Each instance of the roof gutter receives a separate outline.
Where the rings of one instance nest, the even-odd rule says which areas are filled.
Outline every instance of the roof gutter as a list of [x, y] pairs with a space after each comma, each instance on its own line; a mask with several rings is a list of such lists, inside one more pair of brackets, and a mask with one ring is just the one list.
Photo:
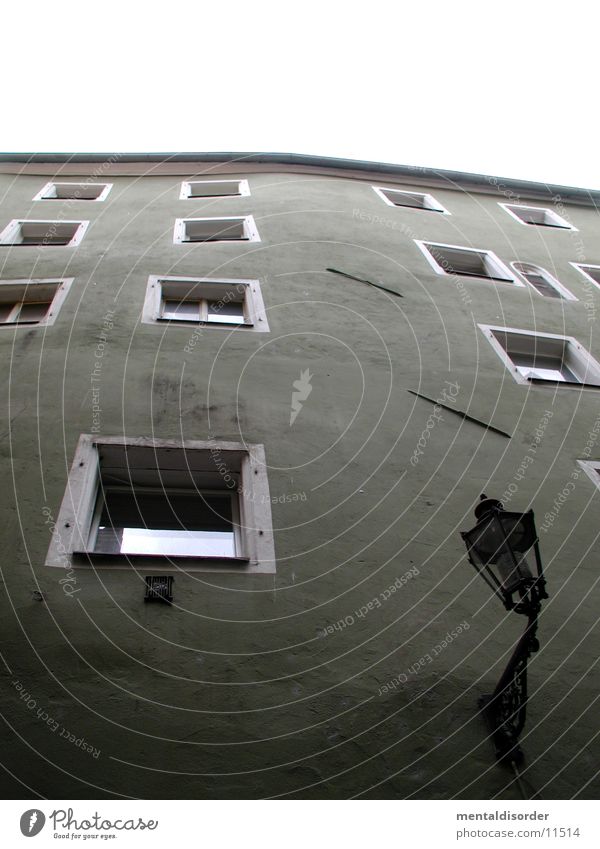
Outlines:
[[21, 164], [28, 166], [39, 164], [74, 165], [104, 163], [110, 160], [120, 164], [201, 163], [253, 164], [267, 166], [281, 165], [295, 167], [305, 170], [323, 170], [337, 172], [353, 172], [352, 176], [357, 176], [359, 171], [366, 176], [388, 177], [394, 180], [409, 182], [414, 185], [433, 185], [456, 189], [486, 191], [500, 194], [507, 200], [517, 200], [521, 197], [537, 198], [586, 206], [600, 206], [600, 191], [457, 171], [386, 163], [291, 153], [231, 152], [189, 152], [185, 153], [0, 153], [0, 171], [2, 165]]

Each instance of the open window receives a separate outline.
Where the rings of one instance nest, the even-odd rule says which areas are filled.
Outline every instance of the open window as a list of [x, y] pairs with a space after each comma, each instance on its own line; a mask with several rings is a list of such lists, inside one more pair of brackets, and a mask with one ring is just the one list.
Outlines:
[[174, 231], [174, 244], [195, 242], [261, 241], [252, 215], [242, 217], [191, 218], [185, 219], [177, 219]]
[[600, 364], [580, 344], [577, 340], [571, 337], [483, 325], [479, 325], [498, 355], [503, 361], [517, 382], [524, 384], [535, 384], [568, 385], [584, 387], [600, 387]]
[[151, 275], [148, 282], [142, 318], [143, 323], [171, 323], [184, 326], [199, 325], [229, 329], [253, 330], [259, 332], [268, 332], [269, 328], [259, 282], [258, 280], [173, 277]]
[[493, 252], [487, 250], [475, 249], [452, 245], [414, 240], [417, 244], [437, 274], [465, 276], [502, 282], [518, 283], [515, 277]]
[[80, 243], [89, 224], [89, 221], [18, 220], [14, 218], [4, 229], [0, 234], [0, 245], [11, 246], [75, 246]]
[[[107, 475], [103, 474], [101, 491], [98, 496], [96, 519], [92, 532], [94, 553], [115, 554], [182, 556], [230, 558], [243, 557], [239, 537], [239, 521], [237, 495], [230, 492], [222, 493], [218, 490], [171, 486], [162, 488], [159, 480], [152, 486], [135, 484], [135, 475], [115, 478], [116, 483], [111, 483]], [[191, 475], [192, 484], [195, 476]]]
[[550, 298], [568, 300], [578, 300], [575, 296], [545, 269], [534, 264], [522, 262], [512, 262], [511, 266], [538, 294]]
[[112, 188], [112, 184], [87, 182], [80, 183], [74, 182], [49, 182], [34, 196], [33, 201], [76, 200], [101, 202], [105, 200]]
[[85, 434], [80, 439], [56, 527], [61, 529], [54, 536], [48, 553], [47, 566], [88, 565], [129, 568], [137, 566], [164, 571], [169, 567], [195, 570], [249, 572], [275, 572], [271, 515], [263, 446], [218, 442], [175, 442], [149, 439], [101, 438]]
[[576, 230], [566, 219], [557, 214], [554, 210], [545, 207], [529, 206], [517, 204], [508, 204], [499, 202], [499, 205], [510, 215], [522, 224], [529, 226], [536, 226], [561, 229]]
[[578, 460], [578, 463], [582, 468], [596, 487], [600, 490], [600, 460]]
[[571, 263], [571, 265], [577, 269], [583, 276], [595, 286], [600, 289], [600, 265], [592, 264]]
[[180, 195], [180, 199], [209, 198], [221, 198], [250, 196], [250, 188], [247, 180], [196, 180], [192, 181], [186, 181], [182, 183]]
[[54, 322], [74, 278], [47, 278], [45, 279], [0, 280], [0, 328], [26, 326], [47, 326]]
[[450, 214], [431, 194], [408, 191], [393, 188], [378, 186], [372, 186], [377, 195], [389, 206], [402, 207], [417, 209], [446, 214]]

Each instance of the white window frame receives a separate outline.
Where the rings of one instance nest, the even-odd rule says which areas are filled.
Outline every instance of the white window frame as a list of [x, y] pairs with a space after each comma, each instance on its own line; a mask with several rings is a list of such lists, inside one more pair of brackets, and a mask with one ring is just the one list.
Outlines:
[[[524, 226], [533, 227], [543, 226], [548, 229], [553, 229], [577, 231], [577, 228], [553, 210], [547, 207], [543, 207], [520, 204], [511, 204], [503, 202], [498, 202], [498, 205], [504, 209], [512, 218]], [[538, 212], [542, 212], [553, 222], [541, 225], [538, 223], [525, 221], [514, 211], [519, 209]]]
[[[237, 330], [248, 332], [270, 332], [259, 280], [253, 279], [243, 279], [149, 275], [142, 315], [142, 323], [169, 326], [169, 329], [178, 327], [186, 329], [197, 326], [211, 330], [220, 330], [230, 332]], [[164, 300], [163, 283], [174, 290], [181, 284], [182, 295], [185, 296], [185, 290], [198, 289], [194, 294], [193, 300], [209, 299], [214, 300], [213, 295], [218, 287], [228, 290], [236, 288], [242, 289], [245, 323], [241, 324], [210, 321], [193, 321], [162, 318]], [[203, 297], [202, 286], [207, 287], [208, 291]]]
[[550, 286], [556, 290], [561, 296], [561, 300], [576, 301], [579, 299], [574, 295], [549, 272], [544, 268], [534, 263], [523, 261], [513, 261], [510, 265], [514, 272], [525, 281], [527, 287], [532, 289], [539, 297], [546, 297], [531, 284], [517, 266], [522, 265], [528, 265], [535, 269], [542, 274]]
[[[88, 203], [105, 201], [114, 184], [110, 183], [73, 182], [51, 181], [44, 185], [42, 189], [34, 196], [33, 201], [52, 201], [77, 202], [82, 201]], [[56, 186], [76, 186], [86, 188], [91, 186], [98, 187], [102, 187], [102, 190], [98, 196], [94, 198], [86, 198], [82, 197], [74, 198], [59, 198], [51, 194]]]
[[[98, 437], [92, 434], [81, 434], [45, 562], [46, 566], [67, 569], [91, 567], [160, 573], [179, 572], [211, 572], [245, 574], [272, 574], [276, 572], [271, 506], [265, 453], [263, 445], [220, 441], [178, 441], [139, 437]], [[98, 509], [101, 476], [98, 448], [103, 445], [128, 446], [146, 449], [153, 454], [160, 449], [204, 452], [219, 459], [212, 462], [221, 476], [228, 474], [228, 454], [232, 479], [236, 479], [239, 509], [238, 539], [239, 553], [234, 557], [126, 554], [108, 554], [94, 551], [95, 540], [93, 531]], [[228, 491], [221, 487], [220, 494]]]
[[[50, 247], [54, 248], [69, 247], [77, 247], [81, 242], [89, 225], [89, 220], [84, 221], [80, 220], [30, 219], [12, 219], [0, 233], [0, 245], [4, 246], [23, 247]], [[71, 224], [78, 225], [72, 238], [66, 245], [46, 245], [42, 244], [26, 245], [13, 241], [20, 228], [23, 224], [37, 224], [58, 225]]]
[[[479, 327], [497, 355], [502, 361], [517, 383], [532, 387], [546, 385], [556, 388], [570, 389], [575, 388], [600, 388], [600, 363], [573, 337], [556, 334], [544, 333], [500, 326], [479, 324]], [[532, 339], [542, 339], [555, 340], [562, 343], [566, 346], [572, 346], [572, 352], [579, 359], [581, 364], [585, 364], [587, 376], [585, 382], [577, 380], [568, 382], [539, 379], [533, 379], [523, 376], [513, 361], [509, 353], [495, 336], [494, 331], [501, 333], [532, 337]]]
[[600, 281], [595, 280], [585, 269], [597, 269], [600, 273], [600, 265], [591, 263], [580, 263], [570, 262], [570, 265], [574, 267], [577, 271], [589, 281], [596, 287], [600, 290]]
[[[223, 180], [210, 179], [212, 180], [190, 180], [182, 182], [180, 193], [180, 199], [187, 200], [200, 201], [204, 199], [208, 200], [237, 197], [247, 197], [251, 194], [248, 180], [244, 179], [240, 180], [235, 180], [229, 179]], [[197, 184], [207, 185], [214, 184], [230, 184], [236, 183], [238, 186], [238, 191], [234, 193], [218, 194], [210, 194], [195, 196], [191, 195], [192, 185]]]
[[[495, 253], [487, 249], [471, 248], [460, 245], [447, 244], [415, 239], [414, 241], [436, 273], [445, 276], [459, 276], [470, 279], [495, 283], [504, 283], [520, 287], [526, 286], [515, 275], [506, 264], [502, 262]], [[427, 247], [458, 250], [467, 253], [472, 253], [485, 256], [488, 262], [500, 272], [498, 276], [483, 276], [463, 273], [459, 271], [447, 271], [437, 261]]]
[[[193, 244], [234, 243], [257, 242], [261, 241], [254, 219], [252, 215], [244, 216], [210, 217], [176, 218], [173, 239], [173, 244], [195, 245]], [[187, 222], [196, 222], [199, 221], [223, 222], [232, 221], [243, 221], [243, 226], [245, 237], [236, 239], [229, 238], [219, 239], [219, 238], [204, 240], [189, 240], [184, 238], [186, 230], [186, 226]]]
[[55, 293], [51, 300], [49, 309], [45, 317], [37, 323], [16, 323], [8, 321], [0, 323], [0, 331], [8, 329], [14, 330], [20, 328], [30, 329], [49, 326], [54, 323], [73, 282], [74, 278], [36, 278], [34, 279], [14, 279], [0, 280], [0, 303], [11, 303], [14, 296], [15, 310], [19, 303], [39, 303], [40, 296], [36, 294], [36, 288], [50, 286], [55, 287]]
[[[373, 185], [372, 188], [379, 197], [389, 206], [397, 208], [412, 209], [424, 211], [438, 212], [447, 215], [451, 214], [432, 194], [399, 189], [394, 187], [378, 186]], [[388, 197], [386, 193], [390, 193], [410, 198], [420, 198], [423, 202], [423, 206], [407, 204], [396, 204]]]
[[600, 489], [600, 460], [577, 460], [578, 463], [597, 488]]

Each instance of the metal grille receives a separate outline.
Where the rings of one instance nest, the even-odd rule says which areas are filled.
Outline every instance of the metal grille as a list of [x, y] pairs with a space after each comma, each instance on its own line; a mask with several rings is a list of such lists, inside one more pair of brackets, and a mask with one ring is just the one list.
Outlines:
[[146, 594], [144, 600], [145, 602], [156, 601], [171, 604], [173, 597], [172, 592], [173, 580], [173, 576], [145, 576], [146, 588]]

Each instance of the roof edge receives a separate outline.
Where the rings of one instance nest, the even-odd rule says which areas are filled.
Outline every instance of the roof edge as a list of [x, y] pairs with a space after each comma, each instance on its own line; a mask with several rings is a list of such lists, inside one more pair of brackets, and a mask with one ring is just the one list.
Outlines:
[[412, 182], [458, 189], [482, 189], [499, 192], [508, 197], [512, 195], [543, 198], [589, 206], [600, 205], [600, 190], [596, 190], [496, 176], [418, 166], [405, 165], [304, 154], [271, 152], [191, 152], [169, 153], [123, 153], [115, 152], [93, 153], [9, 153], [0, 153], [0, 164], [22, 164], [26, 165], [45, 164], [88, 164], [103, 163], [110, 160], [123, 164], [132, 163], [142, 164], [173, 163], [249, 163], [296, 166], [387, 176], [398, 179], [408, 179]]

